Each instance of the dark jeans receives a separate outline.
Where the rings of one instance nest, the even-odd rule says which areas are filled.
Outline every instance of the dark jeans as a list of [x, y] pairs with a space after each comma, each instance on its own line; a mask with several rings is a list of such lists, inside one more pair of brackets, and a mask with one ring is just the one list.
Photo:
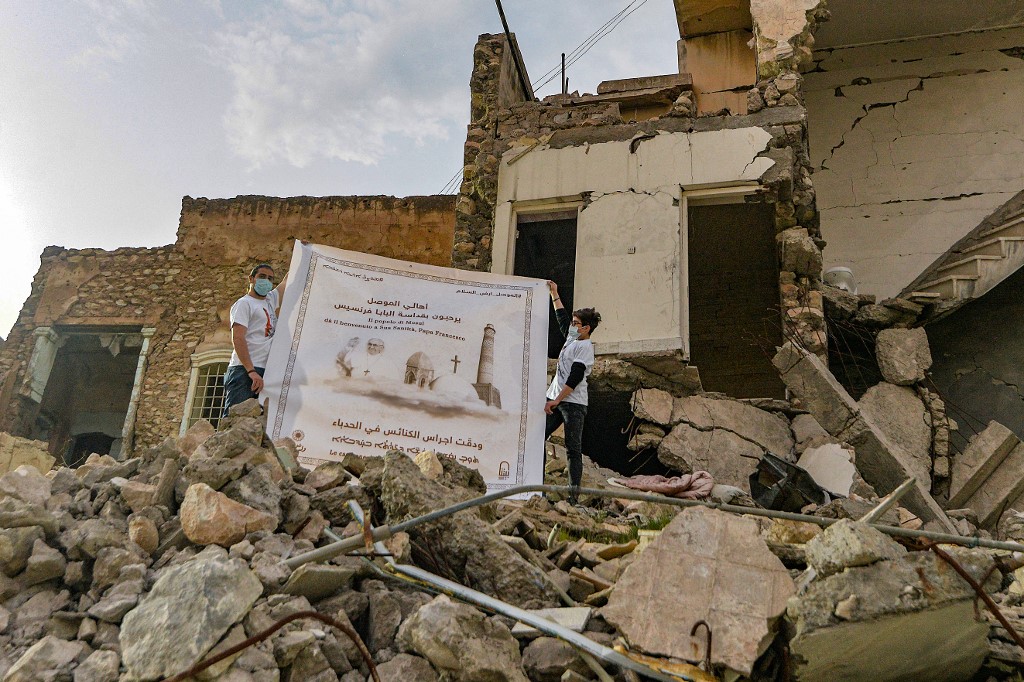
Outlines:
[[552, 434], [564, 422], [565, 439], [568, 461], [570, 486], [579, 487], [581, 482], [583, 468], [582, 455], [582, 436], [584, 423], [587, 411], [587, 406], [582, 404], [561, 402], [555, 407], [552, 414], [546, 415], [546, 428], [545, 439]]
[[[227, 417], [230, 407], [251, 398], [256, 398], [259, 394], [252, 392], [252, 381], [242, 365], [228, 366], [224, 377], [225, 399], [222, 417]], [[254, 370], [261, 376], [264, 376], [264, 368], [254, 366]]]

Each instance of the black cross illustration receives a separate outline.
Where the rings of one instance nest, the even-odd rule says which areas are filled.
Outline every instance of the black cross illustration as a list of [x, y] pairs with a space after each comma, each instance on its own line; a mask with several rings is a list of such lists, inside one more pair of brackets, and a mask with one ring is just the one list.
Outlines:
[[453, 373], [457, 373], [457, 370], [458, 366], [461, 362], [458, 358], [457, 353], [454, 358], [451, 360], [454, 364], [454, 368]]

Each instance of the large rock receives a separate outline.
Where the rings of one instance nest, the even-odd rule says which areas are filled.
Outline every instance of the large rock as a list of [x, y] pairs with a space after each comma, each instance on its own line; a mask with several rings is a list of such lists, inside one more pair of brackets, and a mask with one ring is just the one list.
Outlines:
[[910, 329], [883, 329], [878, 334], [876, 342], [876, 356], [881, 373], [887, 382], [899, 385], [910, 385], [924, 380], [926, 371], [933, 365], [927, 335], [923, 327]]
[[229, 629], [246, 615], [262, 592], [261, 582], [240, 559], [231, 560], [211, 553], [188, 562], [167, 568], [138, 606], [124, 617], [119, 636], [123, 661], [129, 672], [143, 682], [164, 678], [178, 673], [196, 663], [214, 646]]
[[742, 402], [726, 399], [715, 399], [697, 395], [678, 399], [673, 403], [672, 424], [684, 423], [703, 431], [722, 430], [730, 432], [768, 452], [784, 459], [790, 459], [794, 446], [794, 441], [788, 422], [782, 417], [774, 413], [765, 411]]
[[806, 276], [820, 277], [822, 270], [822, 253], [808, 233], [805, 228], [790, 228], [779, 233], [776, 238], [779, 246], [780, 256], [779, 266], [780, 270]]
[[[857, 469], [867, 482], [881, 494], [888, 494], [911, 476], [914, 469], [912, 458], [895, 445], [869, 415], [865, 414], [818, 357], [787, 342], [772, 360], [788, 389], [832, 436], [855, 447]], [[958, 534], [958, 530], [931, 496], [929, 487], [919, 479], [903, 499], [904, 505], [922, 519], [936, 521], [945, 532]]]
[[647, 388], [636, 389], [632, 396], [631, 403], [632, 411], [639, 419], [664, 426], [671, 425], [674, 397], [667, 392], [659, 389]]
[[235, 501], [202, 483], [197, 483], [188, 488], [181, 509], [181, 526], [187, 538], [194, 543], [203, 545], [214, 544], [228, 547], [242, 540], [246, 534], [259, 530], [275, 530], [279, 520], [271, 515]]
[[392, 659], [377, 666], [377, 672], [381, 682], [437, 682], [438, 674], [426, 659], [406, 653], [399, 653]]
[[[500, 534], [479, 518], [475, 510], [467, 510], [409, 530], [415, 548], [414, 555], [420, 565], [432, 565], [443, 557], [444, 568], [459, 581], [489, 595], [524, 608], [542, 608], [556, 605], [559, 597], [541, 570], [525, 560], [502, 540]], [[401, 453], [393, 451], [386, 456], [383, 471], [381, 501], [391, 524], [454, 504], [461, 500], [476, 496], [476, 491], [449, 488], [424, 476], [413, 460]]]
[[44, 506], [51, 496], [51, 481], [41, 474], [33, 465], [22, 465], [0, 477], [0, 496], [10, 496], [32, 504]]
[[660, 462], [671, 469], [684, 473], [702, 470], [710, 472], [716, 483], [736, 486], [749, 494], [749, 475], [755, 471], [764, 453], [762, 448], [730, 431], [720, 429], [700, 430], [685, 422], [674, 427], [658, 446], [657, 455]]
[[14, 436], [5, 432], [0, 432], [0, 475], [12, 471], [23, 465], [32, 466], [42, 473], [49, 471], [56, 460], [47, 452], [47, 443]]
[[[974, 591], [951, 567], [931, 552], [913, 552], [895, 560], [879, 561], [867, 566], [849, 568], [811, 583], [803, 593], [789, 601], [786, 617], [793, 622], [795, 634], [790, 643], [797, 678], [803, 682], [923, 680], [949, 682], [972, 679], [987, 654], [988, 623], [974, 618]], [[993, 561], [986, 551], [946, 548], [977, 581], [992, 568]], [[998, 571], [987, 587], [997, 587]]]
[[863, 414], [867, 415], [888, 438], [908, 456], [909, 473], [930, 489], [932, 464], [931, 457], [932, 432], [925, 405], [913, 389], [882, 382], [870, 388], [858, 402]]
[[421, 655], [455, 682], [529, 682], [523, 671], [518, 644], [506, 627], [468, 605], [454, 602], [442, 594], [415, 612], [399, 629], [398, 642], [403, 649]]
[[892, 539], [867, 524], [859, 523], [846, 519], [842, 519], [824, 530], [806, 543], [805, 548], [808, 565], [813, 567], [819, 576], [826, 577], [850, 567], [865, 566], [882, 560], [899, 558], [906, 554], [906, 550]]
[[74, 682], [117, 682], [119, 677], [120, 659], [119, 655], [114, 651], [98, 650], [89, 655], [75, 670], [74, 677]]
[[79, 641], [68, 642], [53, 636], [47, 635], [34, 644], [16, 661], [3, 678], [3, 682], [54, 682], [63, 678], [71, 664], [82, 652], [86, 645]]
[[576, 649], [564, 641], [551, 637], [538, 637], [528, 644], [523, 652], [523, 668], [528, 674], [530, 679], [536, 682], [560, 682], [565, 671], [572, 670], [582, 676], [588, 675], [590, 671]]
[[953, 461], [949, 494], [949, 508], [958, 508], [964, 505], [1021, 442], [1011, 430], [996, 421], [990, 421], [986, 428], [972, 437], [965, 449]]
[[0, 529], [0, 572], [12, 577], [24, 570], [32, 553], [34, 543], [44, 537], [43, 530], [37, 526], [25, 526], [17, 528]]
[[773, 621], [785, 611], [786, 601], [794, 592], [794, 584], [787, 570], [760, 536], [756, 520], [699, 507], [683, 510], [623, 572], [602, 611], [604, 618], [620, 630], [632, 647], [651, 654], [700, 661], [704, 654], [702, 632], [695, 639], [687, 635], [695, 622], [702, 619], [714, 625], [712, 662], [746, 675], [774, 635]]

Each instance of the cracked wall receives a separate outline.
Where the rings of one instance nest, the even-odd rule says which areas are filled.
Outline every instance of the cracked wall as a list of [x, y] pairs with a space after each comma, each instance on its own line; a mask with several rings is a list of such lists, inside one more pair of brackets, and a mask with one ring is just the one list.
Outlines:
[[760, 127], [701, 132], [659, 132], [639, 141], [621, 140], [553, 148], [545, 143], [534, 147], [514, 146], [504, 154], [499, 165], [492, 262], [494, 272], [511, 272], [517, 211], [536, 202], [557, 199], [571, 203], [589, 197], [578, 217], [575, 306], [598, 306], [604, 319], [595, 347], [601, 353], [657, 351], [682, 348], [685, 283], [681, 186], [711, 186], [746, 181], [756, 182], [776, 163], [763, 155], [773, 137]]
[[1024, 348], [1019, 341], [1024, 335], [1024, 270], [1019, 270], [981, 298], [973, 301], [943, 319], [926, 327], [933, 360], [930, 376], [949, 406], [949, 414], [960, 424], [960, 430], [951, 434], [951, 444], [960, 450], [972, 434], [983, 429], [990, 419], [1009, 427], [1018, 437], [1024, 438]]
[[825, 267], [850, 266], [860, 284], [860, 292], [885, 298], [896, 294], [953, 244], [1024, 187], [1024, 118], [1020, 114], [1020, 102], [1024, 101], [1024, 59], [1020, 58], [1024, 29], [1018, 28], [816, 52], [814, 70], [804, 76], [812, 167], [822, 234], [829, 246], [824, 251]]

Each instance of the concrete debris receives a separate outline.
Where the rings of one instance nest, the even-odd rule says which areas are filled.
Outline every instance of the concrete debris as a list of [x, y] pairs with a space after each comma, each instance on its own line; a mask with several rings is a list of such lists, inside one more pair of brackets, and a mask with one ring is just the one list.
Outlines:
[[870, 419], [885, 436], [906, 455], [910, 474], [927, 489], [931, 490], [932, 459], [931, 454], [932, 428], [927, 417], [926, 407], [913, 389], [883, 382], [868, 389], [858, 403], [863, 414]]
[[794, 592], [793, 582], [787, 570], [760, 537], [757, 521], [704, 508], [693, 508], [682, 511], [623, 573], [600, 614], [620, 630], [631, 646], [647, 653], [698, 662], [705, 654], [702, 637], [687, 637], [692, 626], [701, 619], [714, 624], [713, 662], [745, 675], [750, 675], [756, 660], [771, 640], [774, 620], [784, 612], [786, 601]]
[[[889, 493], [913, 474], [914, 466], [910, 456], [891, 440], [869, 415], [864, 413], [817, 356], [796, 347], [788, 341], [780, 350], [773, 361], [789, 389], [832, 436], [853, 446], [856, 453], [856, 466], [861, 475], [881, 494]], [[957, 533], [956, 529], [932, 496], [926, 482], [917, 480], [914, 487], [903, 499], [905, 505], [923, 520], [936, 522], [946, 532]]]
[[[795, 676], [803, 682], [846, 680], [935, 680], [952, 681], [969, 679], [980, 668], [987, 652], [988, 625], [974, 618], [974, 591], [948, 564], [930, 552], [914, 552], [875, 561], [866, 566], [853, 566], [811, 582], [804, 592], [788, 601], [787, 616], [795, 631], [789, 647], [796, 662]], [[993, 566], [993, 558], [985, 551], [946, 548], [974, 579], [981, 581]], [[992, 589], [999, 582], [996, 577], [985, 585]], [[843, 534], [858, 524], [851, 524]]]
[[906, 550], [892, 539], [868, 525], [844, 519], [830, 526], [807, 542], [805, 548], [808, 565], [815, 570], [818, 576], [826, 577], [851, 567], [866, 566], [882, 560], [898, 558], [906, 554]]
[[817, 484], [832, 494], [845, 497], [849, 496], [853, 484], [856, 471], [853, 461], [854, 457], [853, 451], [836, 444], [826, 444], [821, 446], [805, 449], [796, 465], [808, 472]]
[[949, 507], [963, 507], [967, 502], [1021, 442], [1014, 433], [1000, 423], [992, 421], [969, 441], [968, 445], [953, 461], [949, 494]]
[[925, 328], [920, 327], [909, 329], [884, 329], [878, 332], [876, 343], [876, 355], [880, 371], [887, 382], [893, 384], [907, 386], [924, 380], [925, 374], [932, 364], [932, 359]]
[[[327, 528], [347, 537], [361, 534], [346, 503], [355, 499], [379, 525], [394, 523], [486, 492], [479, 473], [438, 457], [409, 458], [399, 453], [322, 465], [313, 471], [283, 468], [252, 409], [243, 405], [217, 431], [200, 425], [124, 461], [93, 454], [77, 469], [60, 468], [45, 475], [23, 466], [0, 477], [0, 680], [75, 680], [79, 682], [143, 682], [167, 677], [299, 611], [314, 610], [351, 626], [362, 637], [383, 680], [593, 680], [596, 675], [572, 647], [539, 631], [381, 576], [364, 560], [348, 555], [290, 570], [282, 561], [325, 543]], [[816, 525], [612, 498], [586, 499], [575, 508], [555, 494], [526, 501], [505, 500], [398, 533], [385, 543], [396, 561], [413, 564], [523, 608], [543, 609], [547, 617], [608, 647], [623, 642], [632, 653], [701, 662], [706, 638], [683, 635], [701, 618], [713, 629], [712, 670], [701, 675], [741, 674], [757, 679], [779, 679], [779, 660], [793, 630], [803, 669], [813, 675], [818, 646], [841, 627], [868, 629], [870, 618], [923, 618], [929, 633], [939, 627], [917, 611], [962, 614], [962, 605], [924, 604], [914, 591], [938, 578], [953, 583], [948, 570], [925, 563], [919, 572], [896, 571], [910, 591], [887, 607], [875, 603], [872, 588], [831, 595], [827, 623], [813, 614], [820, 586], [864, 572], [864, 583], [890, 578], [879, 567], [934, 559], [902, 548], [876, 532], [846, 520], [824, 532]], [[781, 401], [734, 401], [714, 394], [680, 398], [647, 391], [637, 432], [651, 435], [661, 454], [681, 467], [713, 465], [732, 478], [711, 488], [711, 501], [752, 507], [746, 473], [776, 451], [791, 461], [800, 452], [802, 464], [841, 497], [805, 512], [856, 520], [873, 507], [874, 493], [860, 479], [842, 431], [804, 400], [812, 415]], [[199, 675], [202, 680], [367, 680], [370, 671], [355, 645], [342, 632], [302, 619]], [[796, 574], [809, 566], [819, 576], [790, 604], [792, 627], [778, 627]], [[584, 485], [609, 489], [615, 473], [585, 458]], [[551, 445], [546, 481], [565, 484], [567, 463], [560, 446]], [[951, 511], [957, 530], [973, 534], [987, 512]], [[914, 514], [897, 507], [880, 519], [885, 523], [921, 524]], [[1011, 513], [1000, 528], [1008, 537], [1024, 536]], [[1004, 600], [1024, 599], [1024, 589], [1011, 580]], [[978, 640], [973, 628], [965, 641], [973, 665]], [[859, 420], [858, 404], [832, 395]]]

